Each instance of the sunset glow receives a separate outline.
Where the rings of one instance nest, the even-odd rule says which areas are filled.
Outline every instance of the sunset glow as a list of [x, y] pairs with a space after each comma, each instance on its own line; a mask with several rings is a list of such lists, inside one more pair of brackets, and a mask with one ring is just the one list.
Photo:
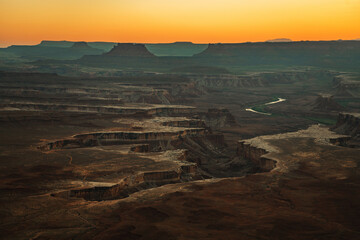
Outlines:
[[272, 0], [137, 0], [10, 0], [0, 0], [0, 45], [5, 46], [13, 44], [38, 44], [41, 40], [100, 41], [125, 42], [144, 42], [148, 43], [161, 42], [190, 41], [199, 43], [218, 42], [229, 42], [262, 41], [275, 38], [289, 38], [293, 40], [315, 40], [354, 39], [360, 37], [360, 0]]

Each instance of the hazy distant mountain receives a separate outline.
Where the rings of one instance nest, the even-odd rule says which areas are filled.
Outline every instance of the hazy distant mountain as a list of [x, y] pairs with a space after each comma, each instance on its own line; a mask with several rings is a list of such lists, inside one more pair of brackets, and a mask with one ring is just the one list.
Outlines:
[[333, 53], [329, 57], [337, 53], [345, 54], [356, 54], [357, 58], [360, 58], [358, 54], [360, 50], [360, 43], [353, 41], [342, 41], [293, 41], [288, 43], [280, 42], [273, 43], [268, 42], [242, 43], [227, 43], [209, 44], [208, 48], [196, 56], [234, 56], [245, 57], [248, 55], [255, 58], [260, 61], [259, 57], [263, 58], [267, 56], [275, 58], [279, 55], [290, 57], [295, 56], [305, 56], [305, 54], [319, 54], [320, 57], [327, 57], [327, 54]]
[[192, 56], [199, 53], [203, 51], [207, 48], [208, 44], [195, 44], [191, 42], [173, 42], [175, 43], [170, 43], [150, 44], [146, 44], [146, 46], [150, 52], [151, 52], [157, 56]]
[[[233, 68], [248, 66], [312, 66], [342, 69], [357, 69], [360, 64], [360, 41], [301, 41], [299, 42], [269, 42], [226, 44], [209, 44], [206, 50], [191, 57], [178, 57], [174, 56], [168, 57], [164, 56], [160, 57], [156, 57], [147, 51], [143, 44], [120, 44], [108, 53], [100, 56], [84, 56], [75, 63], [89, 66], [106, 67], [148, 69], [156, 71], [162, 71], [166, 69], [178, 72], [199, 72], [210, 71], [209, 67], [225, 68], [231, 72]], [[225, 72], [220, 69], [210, 69], [214, 72]], [[166, 46], [179, 46], [179, 43], [173, 43]], [[193, 45], [185, 42], [185, 45], [191, 46]], [[147, 46], [150, 51], [151, 46]], [[202, 67], [193, 67], [195, 66], [204, 66]]]
[[313, 66], [334, 68], [357, 69], [360, 64], [360, 41], [302, 41], [294, 42], [267, 42], [251, 43], [229, 44], [210, 44], [208, 48], [201, 53], [194, 56], [209, 64], [217, 63], [219, 66], [224, 65], [228, 66], [232, 64], [245, 65], [270, 65]]
[[265, 42], [292, 42], [292, 40], [287, 38], [279, 38], [275, 39], [268, 40]]
[[355, 38], [357, 39], [353, 39], [356, 41], [360, 41], [360, 38]]
[[96, 48], [91, 47], [85, 42], [80, 42], [56, 41], [42, 41], [39, 45], [25, 46], [14, 45], [4, 49], [0, 49], [2, 53], [10, 53], [14, 55], [23, 59], [30, 60], [40, 60], [44, 59], [65, 60], [71, 60], [78, 59], [85, 55], [98, 55], [103, 54], [104, 50]]
[[[76, 42], [72, 41], [52, 41], [44, 40], [37, 46], [54, 47], [59, 47], [68, 48], [73, 46]], [[117, 44], [113, 42], [84, 42], [82, 43], [87, 43], [87, 45], [93, 48], [95, 48], [103, 50], [104, 52], [108, 52], [109, 51]]]

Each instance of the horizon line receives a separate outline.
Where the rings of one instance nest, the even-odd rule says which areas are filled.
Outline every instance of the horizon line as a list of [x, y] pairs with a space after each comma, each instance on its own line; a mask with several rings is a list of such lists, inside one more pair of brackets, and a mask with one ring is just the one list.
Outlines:
[[[326, 40], [322, 39], [314, 40], [292, 40], [289, 38], [273, 38], [275, 39], [270, 39], [263, 41], [253, 41], [231, 42], [204, 42], [182, 41], [160, 42], [132, 42], [126, 41], [122, 42], [110, 41], [104, 41], [98, 40], [92, 41], [78, 40], [80, 41], [74, 40], [50, 40], [44, 39], [37, 43], [22, 43], [6, 44], [2, 45], [0, 41], [0, 48], [5, 48], [13, 46], [36, 46], [40, 44], [45, 41], [52, 42], [68, 42], [73, 43], [77, 42], [96, 43], [102, 42], [103, 43], [116, 43], [114, 44], [123, 43], [145, 44], [161, 44], [182, 43], [203, 44], [231, 44], [252, 43], [263, 43], [267, 42], [272, 43], [281, 43], [302, 42], [321, 42], [342, 41], [360, 41], [360, 38], [350, 39], [336, 39]], [[288, 41], [284, 41], [272, 42], [270, 41], [275, 41], [278, 40], [290, 40]]]

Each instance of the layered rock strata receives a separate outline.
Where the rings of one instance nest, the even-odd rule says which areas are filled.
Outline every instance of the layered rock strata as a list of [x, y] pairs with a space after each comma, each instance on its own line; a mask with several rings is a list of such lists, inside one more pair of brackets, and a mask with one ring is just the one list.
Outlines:
[[313, 125], [307, 129], [294, 132], [272, 135], [256, 137], [251, 139], [243, 140], [238, 141], [238, 147], [237, 152], [239, 156], [249, 160], [256, 164], [259, 167], [260, 171], [270, 171], [275, 169], [278, 171], [288, 171], [296, 165], [296, 161], [287, 161], [283, 158], [279, 158], [278, 156], [283, 154], [282, 150], [278, 147], [273, 145], [272, 142], [273, 141], [301, 138], [311, 138], [315, 139], [318, 143], [325, 144], [330, 144], [337, 141], [344, 141], [342, 140], [348, 136], [337, 134], [324, 127], [317, 125]]

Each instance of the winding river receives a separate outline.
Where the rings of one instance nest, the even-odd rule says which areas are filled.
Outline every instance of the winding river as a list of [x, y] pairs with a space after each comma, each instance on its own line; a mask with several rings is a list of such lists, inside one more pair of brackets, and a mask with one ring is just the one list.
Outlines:
[[[278, 98], [277, 100], [269, 102], [264, 104], [259, 105], [257, 106], [265, 105], [270, 105], [275, 104], [286, 101], [286, 99], [282, 98]], [[247, 108], [244, 110], [251, 112], [257, 113], [258, 114], [267, 115], [271, 115], [271, 113], [264, 112], [260, 112], [253, 109], [255, 107], [257, 107], [255, 106], [251, 108]]]

